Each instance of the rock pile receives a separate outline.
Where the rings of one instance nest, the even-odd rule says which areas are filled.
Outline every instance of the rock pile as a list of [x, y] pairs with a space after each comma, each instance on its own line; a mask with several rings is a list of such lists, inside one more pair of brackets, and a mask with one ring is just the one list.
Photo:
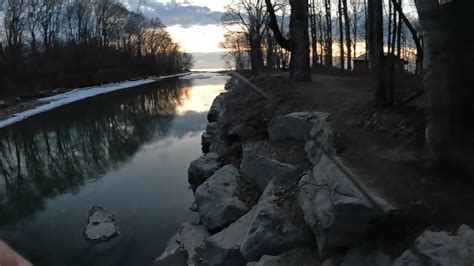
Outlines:
[[[336, 156], [333, 141], [333, 134], [328, 119], [330, 114], [319, 112], [296, 112], [273, 118], [268, 124], [267, 140], [254, 139], [255, 133], [249, 125], [231, 124], [233, 120], [226, 117], [225, 94], [221, 94], [215, 100], [208, 114], [209, 123], [203, 136], [203, 150], [211, 151], [193, 162], [189, 168], [189, 181], [195, 188], [195, 204], [202, 222], [201, 226], [182, 225], [158, 261], [162, 266], [164, 262], [175, 261], [182, 263], [166, 265], [245, 265], [249, 266], [332, 265], [357, 266], [368, 265], [391, 266], [394, 260], [376, 244], [368, 240], [367, 235], [374, 221], [382, 220], [395, 210], [387, 202], [373, 195], [359, 183], [357, 178]], [[454, 237], [444, 233], [427, 232], [418, 238], [414, 247], [395, 260], [394, 265], [473, 265], [474, 232], [464, 225]], [[222, 166], [220, 161], [235, 150], [240, 151], [239, 161]], [[226, 89], [233, 90], [238, 86], [234, 81], [226, 85]]]

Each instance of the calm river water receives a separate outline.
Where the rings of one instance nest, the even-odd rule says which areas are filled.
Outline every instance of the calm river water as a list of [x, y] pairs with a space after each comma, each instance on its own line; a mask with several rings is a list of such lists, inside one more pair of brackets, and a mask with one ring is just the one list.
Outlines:
[[[206, 114], [215, 96], [222, 92], [227, 78], [216, 74], [207, 74], [207, 79], [176, 80], [161, 81], [153, 84], [101, 96], [57, 109], [0, 130], [0, 238], [6, 241], [37, 266], [122, 265], [132, 266], [152, 265], [155, 258], [160, 255], [178, 225], [186, 221], [197, 221], [197, 216], [188, 210], [193, 198], [187, 184], [187, 169], [189, 162], [201, 155], [200, 136], [206, 125]], [[102, 206], [116, 215], [120, 236], [104, 244], [91, 244], [85, 240], [83, 234], [89, 209], [96, 204]]]

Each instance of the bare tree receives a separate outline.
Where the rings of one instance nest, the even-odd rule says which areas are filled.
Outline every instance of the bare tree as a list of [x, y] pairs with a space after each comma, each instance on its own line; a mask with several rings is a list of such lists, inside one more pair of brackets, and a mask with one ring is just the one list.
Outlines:
[[27, 12], [26, 16], [27, 20], [27, 24], [30, 35], [31, 41], [31, 49], [34, 53], [37, 49], [37, 34], [40, 18], [40, 14], [41, 0], [27, 0], [26, 8]]
[[51, 46], [51, 45], [55, 40], [59, 32], [59, 28], [61, 23], [61, 16], [62, 0], [41, 0], [41, 5], [39, 13], [39, 25], [40, 25], [39, 29], [42, 36], [43, 44], [45, 49], [48, 50]]
[[419, 71], [422, 69], [423, 65], [423, 60], [424, 54], [422, 46], [421, 41], [416, 30], [404, 13], [403, 10], [402, 6], [395, 0], [391, 0], [395, 9], [396, 9], [400, 17], [410, 32], [415, 43], [416, 48], [417, 52], [416, 65], [416, 74], [419, 74]]
[[92, 36], [92, 14], [93, 12], [91, 4], [91, 0], [73, 0], [66, 8], [66, 14], [65, 14], [69, 32], [68, 34], [71, 40], [76, 43], [86, 43]]
[[311, 80], [309, 51], [308, 14], [308, 4], [307, 0], [290, 0], [291, 11], [290, 22], [290, 39], [286, 39], [281, 32], [277, 21], [274, 8], [270, 0], [265, 0], [270, 17], [270, 26], [275, 35], [277, 41], [286, 50], [291, 51], [290, 78], [296, 81], [307, 81]]
[[264, 66], [262, 48], [262, 43], [267, 27], [268, 17], [264, 0], [234, 0], [226, 6], [226, 12], [222, 19], [222, 24], [233, 26], [238, 25], [241, 29], [240, 31], [246, 34], [250, 49], [249, 51], [252, 71], [256, 73], [262, 70]]
[[248, 49], [249, 49], [245, 34], [240, 32], [228, 32], [224, 37], [224, 41], [220, 43], [220, 47], [225, 49], [227, 51], [224, 57], [230, 57], [234, 62], [234, 66], [236, 70], [242, 70], [247, 68], [248, 64]]
[[26, 7], [26, 0], [6, 0], [6, 7], [4, 17], [4, 22], [5, 32], [7, 43], [9, 48], [19, 49], [23, 43], [23, 36], [25, 28], [26, 20], [25, 5]]
[[352, 17], [353, 15], [352, 22], [352, 32], [353, 36], [352, 40], [353, 46], [353, 54], [354, 58], [357, 57], [357, 51], [358, 33], [360, 20], [361, 16], [360, 17], [361, 9], [361, 0], [350, 0], [350, 4], [352, 8]]

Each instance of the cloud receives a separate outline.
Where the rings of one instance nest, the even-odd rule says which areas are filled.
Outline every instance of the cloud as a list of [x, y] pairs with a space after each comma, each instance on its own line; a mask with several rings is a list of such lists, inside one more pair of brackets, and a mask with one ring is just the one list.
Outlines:
[[[149, 1], [143, 1], [140, 10], [145, 16], [152, 18], [158, 17], [166, 26], [180, 25], [184, 27], [189, 27], [195, 25], [214, 25], [218, 23], [223, 14], [222, 12], [212, 10], [208, 7], [195, 5], [190, 1], [186, 1], [177, 2], [179, 1], [166, 2], [166, 3], [148, 0]], [[124, 2], [130, 9], [135, 10], [138, 4], [138, 0], [128, 0]]]

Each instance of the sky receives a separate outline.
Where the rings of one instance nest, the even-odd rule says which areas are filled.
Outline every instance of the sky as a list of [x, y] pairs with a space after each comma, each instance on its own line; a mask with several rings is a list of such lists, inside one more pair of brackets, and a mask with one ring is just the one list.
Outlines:
[[[219, 43], [222, 41], [225, 30], [218, 25], [220, 19], [223, 13], [225, 4], [230, 0], [142, 0], [140, 11], [146, 16], [151, 18], [158, 17], [167, 27], [174, 40], [179, 43], [186, 52], [191, 53], [204, 53], [219, 52], [223, 51], [219, 47]], [[122, 0], [130, 10], [137, 10], [139, 0]]]

